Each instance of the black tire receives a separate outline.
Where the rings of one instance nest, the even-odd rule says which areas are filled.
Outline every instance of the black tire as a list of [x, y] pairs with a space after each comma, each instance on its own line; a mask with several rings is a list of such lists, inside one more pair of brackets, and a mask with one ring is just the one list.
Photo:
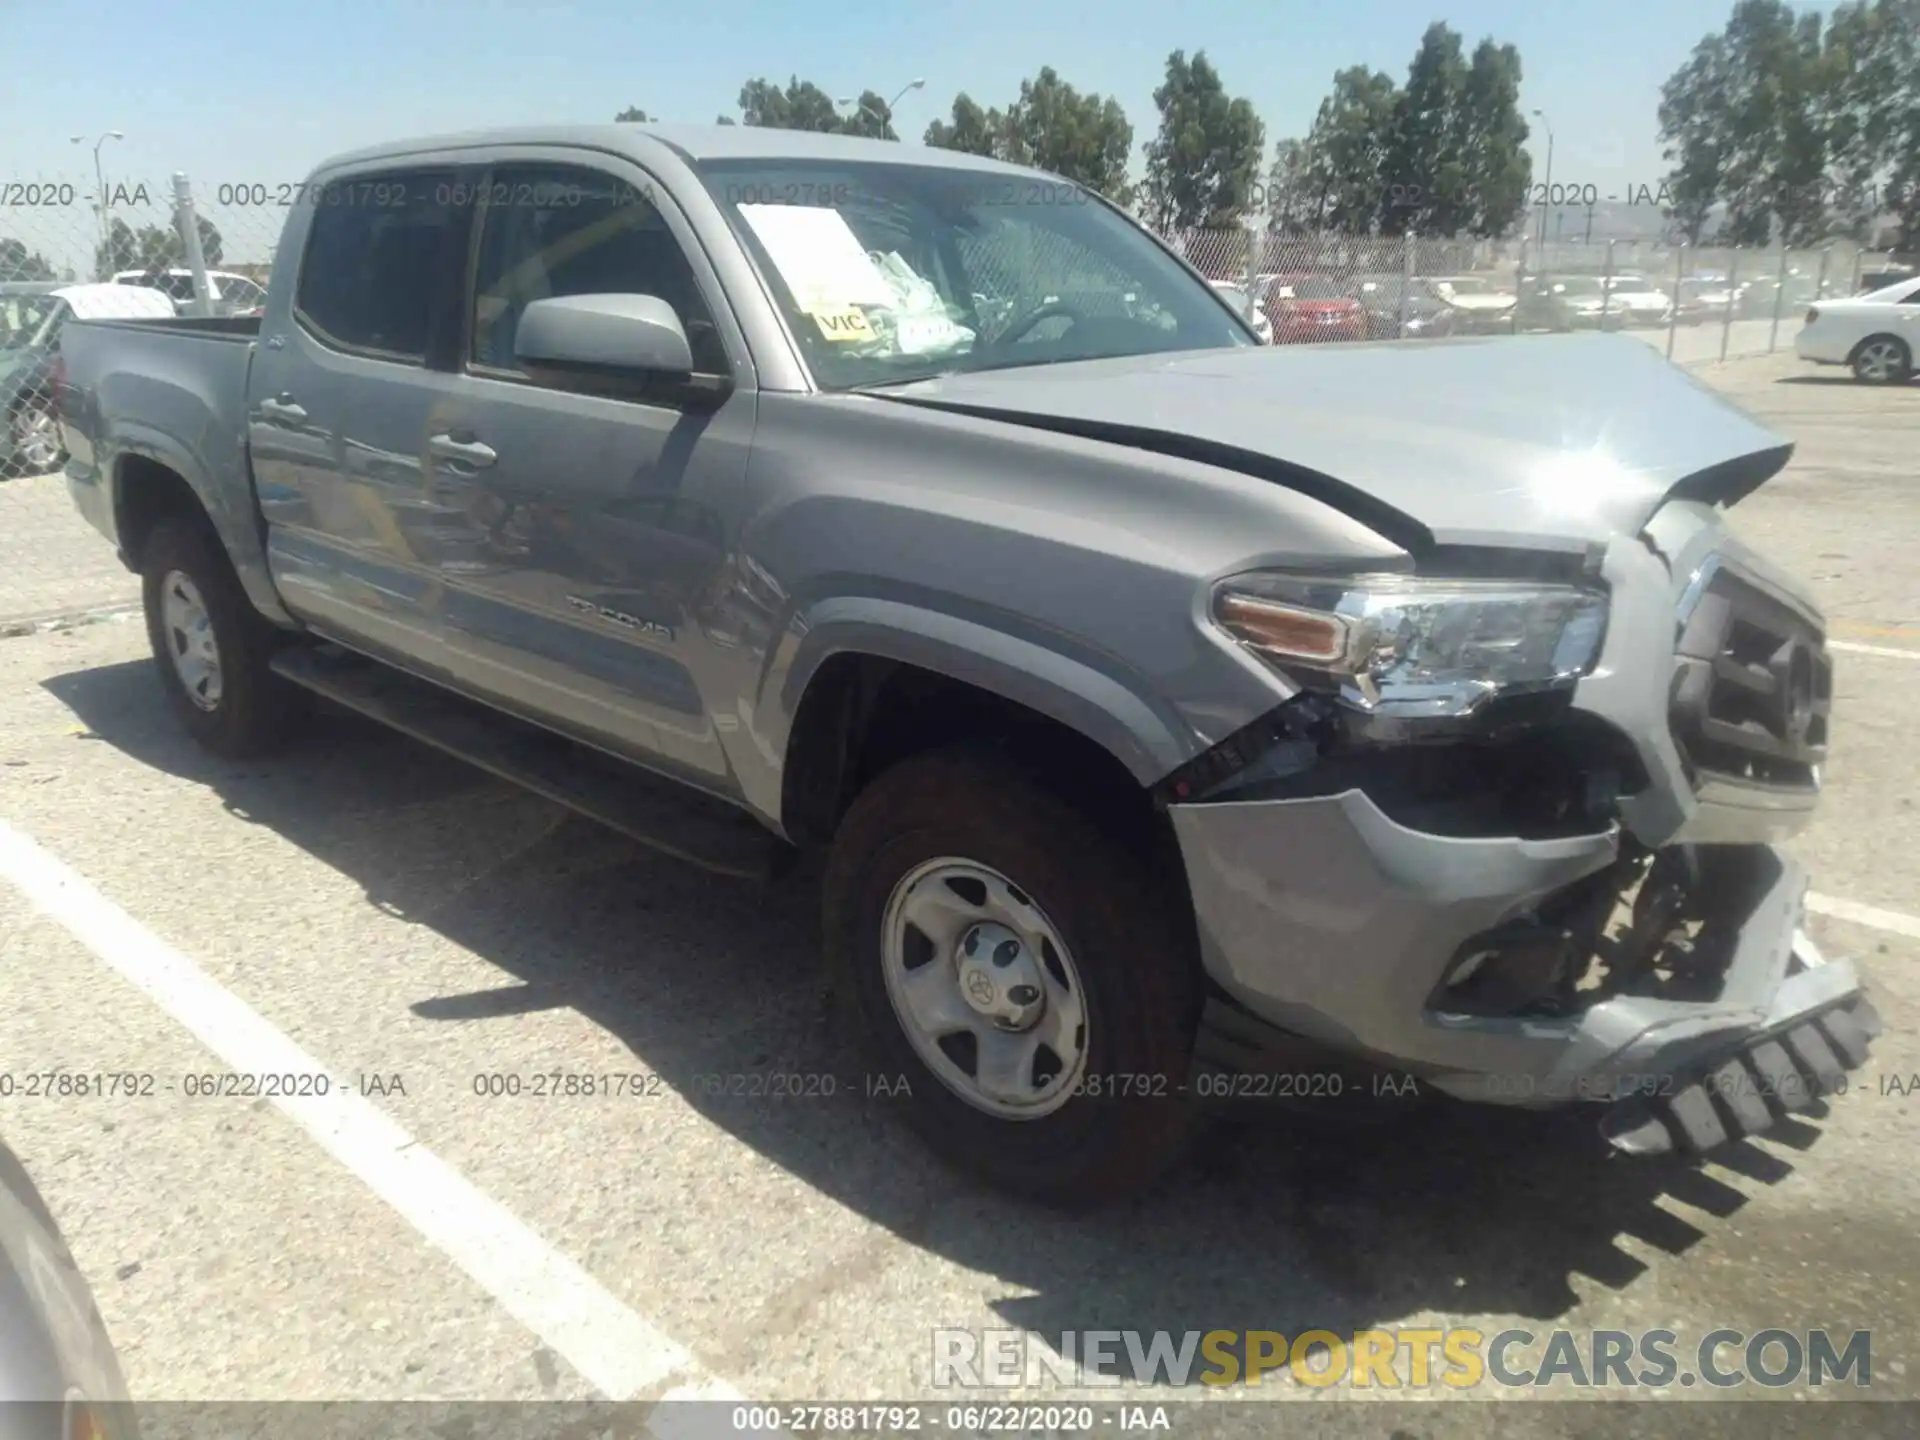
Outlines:
[[22, 457], [23, 430], [30, 417], [43, 417], [57, 421], [50, 402], [44, 395], [30, 392], [18, 401], [7, 416], [10, 445], [10, 458], [0, 466], [0, 475], [9, 478], [22, 478], [34, 475], [55, 473], [64, 466], [67, 456], [63, 445], [58, 447], [50, 461], [42, 468], [33, 467]]
[[[1856, 379], [1865, 384], [1889, 385], [1906, 383], [1914, 373], [1912, 352], [1905, 340], [1897, 336], [1881, 334], [1868, 337], [1857, 345], [1848, 362]], [[1891, 350], [1892, 364], [1884, 368], [1877, 365], [1869, 366], [1869, 358], [1874, 346]]]
[[[196, 742], [215, 754], [235, 758], [260, 754], [280, 745], [290, 733], [295, 713], [295, 690], [268, 667], [281, 634], [255, 611], [217, 538], [199, 517], [176, 517], [159, 522], [142, 547], [143, 602], [148, 633], [161, 683], [176, 717]], [[184, 576], [203, 604], [219, 659], [219, 691], [210, 704], [191, 695], [172, 654], [187, 641], [183, 631], [168, 629], [162, 588], [176, 576]]]
[[[1184, 1090], [1201, 996], [1200, 966], [1188, 905], [1143, 855], [996, 756], [958, 749], [909, 759], [880, 776], [857, 797], [834, 837], [824, 879], [824, 935], [833, 985], [863, 1032], [876, 1073], [910, 1080], [909, 1117], [936, 1152], [1009, 1192], [1077, 1209], [1144, 1189], [1178, 1161], [1197, 1121]], [[1077, 1092], [1052, 1114], [1011, 1120], [991, 1114], [958, 1095], [924, 1063], [896, 1015], [883, 971], [882, 924], [892, 891], [916, 866], [947, 855], [989, 866], [1031, 897], [1059, 933], [1079, 974], [1086, 1014], [1085, 1077], [1105, 1083], [1106, 1097]], [[1120, 1077], [1127, 1094], [1114, 1099], [1111, 1077]]]

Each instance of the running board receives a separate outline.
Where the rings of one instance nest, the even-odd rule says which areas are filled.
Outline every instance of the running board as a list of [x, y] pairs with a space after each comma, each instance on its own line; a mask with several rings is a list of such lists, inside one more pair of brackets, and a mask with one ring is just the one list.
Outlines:
[[272, 669], [289, 681], [579, 813], [648, 846], [713, 871], [745, 879], [768, 880], [783, 872], [797, 852], [743, 811], [535, 725], [509, 716], [387, 665], [331, 645], [285, 647], [273, 658]]

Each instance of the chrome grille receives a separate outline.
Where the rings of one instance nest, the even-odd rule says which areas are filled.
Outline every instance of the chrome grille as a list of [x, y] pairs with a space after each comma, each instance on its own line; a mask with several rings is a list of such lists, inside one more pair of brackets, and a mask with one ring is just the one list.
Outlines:
[[1832, 671], [1822, 628], [1815, 618], [1739, 572], [1731, 563], [1710, 559], [1691, 582], [1678, 612], [1678, 641], [1670, 709], [1672, 732], [1697, 786], [1712, 778], [1788, 790], [1815, 791], [1826, 755], [1832, 694]]

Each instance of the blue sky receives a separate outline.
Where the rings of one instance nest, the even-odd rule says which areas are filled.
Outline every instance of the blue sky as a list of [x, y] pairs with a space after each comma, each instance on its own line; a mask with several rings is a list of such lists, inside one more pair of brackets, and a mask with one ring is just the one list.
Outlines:
[[[813, 5], [776, 0], [661, 5], [603, 0], [348, 0], [317, 6], [194, 0], [169, 7], [150, 0], [67, 0], [50, 6], [0, 2], [0, 32], [13, 76], [44, 74], [48, 81], [0, 87], [0, 180], [61, 176], [92, 188], [92, 155], [68, 137], [119, 128], [128, 136], [103, 150], [110, 180], [142, 178], [157, 190], [174, 169], [190, 171], [202, 193], [219, 182], [293, 182], [330, 152], [406, 135], [491, 124], [606, 120], [630, 102], [671, 120], [705, 124], [733, 105], [744, 79], [801, 75], [840, 95], [868, 88], [889, 96], [918, 76], [927, 86], [901, 101], [896, 125], [912, 139], [964, 89], [984, 104], [1004, 104], [1039, 66], [1050, 63], [1072, 84], [1118, 97], [1144, 145], [1158, 122], [1150, 100], [1170, 49], [1206, 50], [1233, 93], [1251, 98], [1273, 139], [1305, 133], [1336, 69], [1361, 62], [1401, 78], [1427, 23], [1444, 18], [1472, 44], [1486, 34], [1518, 45], [1525, 66], [1524, 105], [1544, 108], [1555, 132], [1554, 180], [1597, 184], [1602, 195], [1660, 178], [1655, 111], [1658, 87], [1700, 37], [1724, 24], [1732, 0], [1530, 0], [1213, 0], [1201, 7], [1133, 0], [973, 0], [969, 5]], [[0, 215], [0, 234], [46, 231], [53, 218]], [[1545, 135], [1536, 129], [1536, 179]]]

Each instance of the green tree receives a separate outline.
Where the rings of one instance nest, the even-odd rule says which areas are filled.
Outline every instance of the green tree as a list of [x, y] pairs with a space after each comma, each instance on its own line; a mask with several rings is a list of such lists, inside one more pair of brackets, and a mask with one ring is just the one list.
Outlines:
[[12, 238], [0, 239], [0, 281], [49, 281], [56, 278], [54, 269], [39, 252], [30, 252], [24, 242]]
[[1532, 181], [1532, 161], [1525, 147], [1530, 132], [1518, 106], [1523, 67], [1516, 47], [1486, 37], [1475, 48], [1467, 77], [1459, 129], [1464, 150], [1465, 188], [1462, 228], [1481, 239], [1507, 235], [1526, 213], [1528, 192]]
[[[1776, 236], [1789, 246], [1813, 243], [1838, 225], [1861, 222], [1860, 206], [1846, 201], [1845, 191], [1888, 169], [1885, 147], [1867, 138], [1884, 132], [1887, 98], [1920, 87], [1913, 63], [1902, 80], [1899, 52], [1913, 43], [1879, 33], [1880, 14], [1910, 31], [1920, 18], [1912, 0], [1861, 0], [1829, 30], [1817, 12], [1798, 14], [1781, 0], [1739, 0], [1720, 34], [1704, 37], [1661, 89], [1660, 138], [1672, 169], [1666, 179], [1676, 229], [1697, 241], [1715, 207], [1723, 212], [1716, 238], [1725, 243], [1763, 245]], [[1838, 212], [1829, 202], [1838, 193], [1842, 196]]]
[[1437, 21], [1427, 29], [1410, 65], [1407, 84], [1397, 97], [1383, 168], [1385, 188], [1380, 217], [1382, 232], [1451, 235], [1460, 230], [1467, 207], [1467, 158], [1464, 151], [1464, 116], [1467, 69], [1459, 33]]
[[841, 119], [837, 128], [844, 133], [885, 140], [897, 140], [898, 136], [892, 126], [892, 112], [884, 97], [867, 89], [855, 100], [850, 114]]
[[1148, 143], [1144, 195], [1149, 221], [1164, 230], [1236, 224], [1255, 198], [1264, 152], [1264, 127], [1248, 99], [1228, 96], [1219, 75], [1202, 50], [1190, 59], [1178, 49], [1167, 58], [1164, 81], [1153, 94], [1162, 122], [1154, 139]]
[[1267, 226], [1283, 234], [1300, 235], [1318, 227], [1319, 201], [1311, 171], [1311, 151], [1307, 141], [1297, 138], [1284, 138], [1276, 142], [1274, 158], [1267, 177]]
[[636, 106], [629, 106], [616, 115], [613, 120], [617, 123], [652, 123], [657, 119], [641, 108]]
[[1885, 242], [1903, 249], [1920, 249], [1920, 0], [1853, 0], [1836, 8], [1827, 26], [1824, 52], [1825, 110], [1829, 168], [1838, 226], [1869, 240], [1875, 219], [1886, 217], [1894, 232]]
[[1376, 233], [1388, 195], [1387, 168], [1399, 101], [1399, 89], [1387, 74], [1354, 65], [1335, 74], [1331, 93], [1322, 102], [1305, 143], [1303, 187], [1309, 227], [1359, 235]]
[[967, 93], [962, 92], [953, 100], [950, 120], [933, 120], [924, 133], [923, 142], [926, 146], [950, 149], [989, 158], [1001, 158], [1005, 117], [999, 109], [983, 110]]
[[840, 128], [840, 119], [830, 96], [816, 85], [791, 77], [785, 89], [763, 78], [750, 80], [741, 89], [737, 102], [744, 125], [834, 133]]
[[1122, 205], [1131, 205], [1133, 196], [1127, 173], [1133, 145], [1133, 131], [1119, 102], [1096, 93], [1082, 94], [1049, 67], [1043, 67], [1034, 78], [1022, 81], [1018, 98], [1007, 108], [1002, 129], [1004, 159], [1057, 174], [1104, 195]]
[[[146, 270], [175, 268], [185, 264], [184, 246], [174, 228], [148, 224], [135, 231], [117, 217], [110, 222], [108, 242], [95, 248], [95, 273], [106, 279], [120, 271], [135, 269]], [[216, 225], [204, 216], [196, 216], [203, 260], [210, 267], [218, 265], [223, 257], [223, 239]]]
[[125, 221], [115, 217], [110, 221], [107, 239], [95, 247], [94, 274], [103, 279], [110, 278], [115, 272], [134, 268], [141, 264], [139, 246], [135, 234]]
[[955, 97], [949, 120], [933, 120], [925, 132], [923, 143], [1042, 169], [1078, 183], [1126, 206], [1133, 202], [1133, 189], [1127, 173], [1133, 145], [1133, 129], [1118, 101], [1093, 93], [1082, 94], [1051, 67], [1043, 67], [1036, 76], [1022, 81], [1018, 97], [1005, 109], [984, 109], [965, 92]]

